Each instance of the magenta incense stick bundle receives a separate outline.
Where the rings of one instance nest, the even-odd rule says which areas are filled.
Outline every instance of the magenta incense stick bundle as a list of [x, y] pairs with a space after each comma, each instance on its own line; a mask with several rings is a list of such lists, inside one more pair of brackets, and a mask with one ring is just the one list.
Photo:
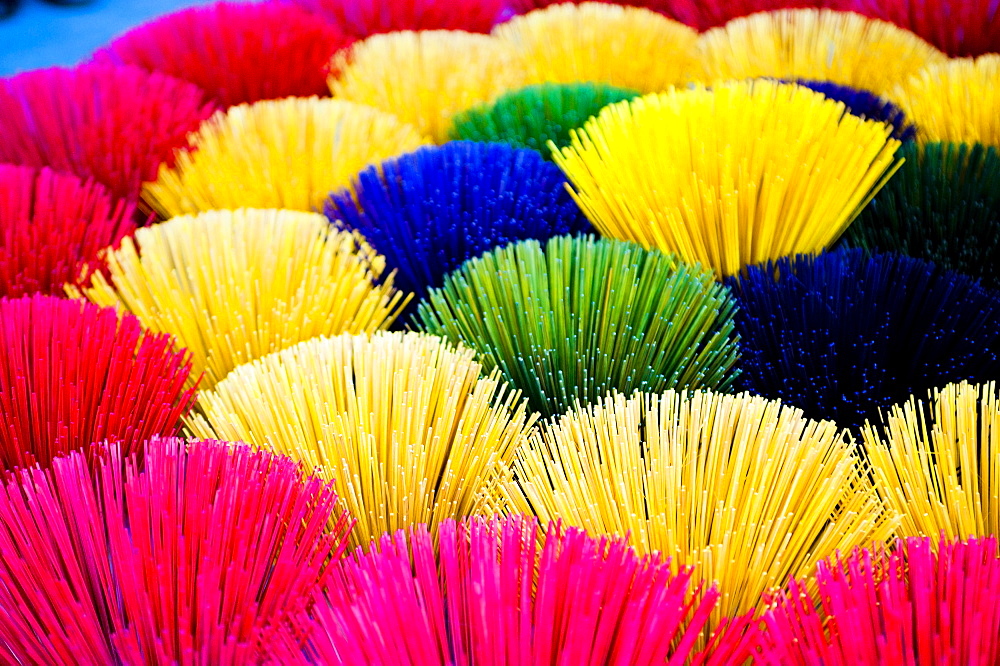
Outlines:
[[[425, 527], [384, 535], [367, 554], [360, 549], [342, 563], [312, 612], [299, 617], [298, 626], [307, 640], [305, 663], [512, 666], [555, 664], [628, 666], [737, 663], [745, 648], [741, 635], [751, 619], [747, 615], [720, 626], [706, 650], [695, 646], [720, 595], [717, 589], [699, 581], [691, 568], [672, 569], [670, 561], [657, 556], [638, 556], [623, 538], [591, 537], [578, 528], [554, 529], [541, 537], [536, 520], [515, 516], [504, 518], [471, 518], [459, 523], [449, 519], [440, 525], [437, 548]], [[297, 657], [290, 649], [282, 659], [286, 663]]]
[[91, 464], [78, 451], [56, 459], [49, 470], [30, 468], [11, 475], [0, 489], [0, 637], [6, 656], [16, 663], [77, 664], [257, 664], [285, 613], [303, 609], [327, 578], [329, 560], [340, 555], [351, 522], [336, 508], [337, 496], [331, 484], [309, 474], [289, 458], [217, 441], [151, 440], [139, 456], [125, 456], [120, 446], [111, 445]]
[[14, 297], [36, 293], [63, 295], [65, 283], [86, 279], [101, 263], [97, 254], [107, 246], [115, 245], [136, 227], [133, 218], [134, 206], [115, 200], [103, 185], [51, 170], [0, 164], [0, 296]]
[[848, 558], [820, 563], [816, 577], [818, 594], [812, 593], [812, 582], [792, 582], [788, 591], [779, 595], [772, 609], [764, 615], [762, 651], [755, 663], [766, 665], [802, 665], [823, 664], [827, 666], [902, 664], [950, 666], [989, 666], [1000, 661], [1000, 564], [995, 537], [958, 542], [945, 542], [932, 550], [931, 539], [912, 537], [898, 543], [896, 549], [888, 553], [883, 547], [855, 551]]

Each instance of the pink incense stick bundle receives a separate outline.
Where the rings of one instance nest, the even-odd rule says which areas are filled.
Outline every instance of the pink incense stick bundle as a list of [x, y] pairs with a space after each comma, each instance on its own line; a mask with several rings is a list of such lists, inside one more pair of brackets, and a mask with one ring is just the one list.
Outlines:
[[989, 666], [1000, 663], [1000, 569], [996, 538], [972, 539], [965, 542], [940, 542], [935, 553], [930, 539], [913, 537], [899, 543], [899, 547], [889, 555], [883, 549], [855, 551], [848, 559], [819, 563], [817, 577], [819, 594], [816, 599], [807, 591], [805, 582], [793, 582], [788, 592], [779, 595], [771, 608], [763, 617], [764, 630], [756, 665], [838, 665]]
[[162, 17], [127, 32], [95, 56], [95, 60], [132, 64], [151, 71], [157, 71], [195, 83], [224, 106], [295, 96], [328, 95], [327, 64], [336, 51], [348, 45], [349, 39], [335, 26], [291, 4], [268, 2], [256, 4], [220, 2], [209, 6], [188, 8]]
[[87, 303], [39, 295], [0, 301], [0, 424], [0, 466], [7, 469], [37, 464], [46, 466], [58, 455], [106, 440], [119, 442], [126, 455], [138, 450], [151, 436], [175, 434], [194, 400], [194, 389], [183, 390], [192, 368], [184, 350], [175, 351], [171, 336], [144, 332], [137, 317]]
[[[648, 664], [725, 664], [744, 652], [742, 634], [750, 620], [748, 615], [718, 630], [709, 649], [694, 655], [694, 644], [719, 596], [718, 590], [695, 581], [690, 567], [672, 573], [670, 563], [655, 556], [638, 557], [623, 538], [590, 538], [582, 529], [553, 527], [540, 541], [536, 520], [519, 517], [489, 519], [474, 517], [460, 524], [449, 519], [440, 524], [438, 549], [425, 528], [385, 536], [367, 555], [360, 549], [344, 561], [309, 616], [298, 618], [299, 640], [307, 639], [303, 663], [336, 664], [531, 666], [555, 664], [640, 666]], [[293, 664], [293, 652], [287, 649], [276, 661]]]
[[0, 161], [35, 167], [49, 167], [96, 180], [109, 188], [115, 197], [135, 200], [144, 181], [155, 180], [160, 162], [171, 164], [174, 149], [187, 146], [187, 135], [216, 110], [203, 91], [193, 84], [158, 73], [149, 73], [137, 67], [90, 64], [71, 69], [55, 68], [29, 71], [0, 81]]
[[49, 470], [33, 468], [15, 472], [0, 487], [0, 653], [18, 663], [73, 664], [191, 664], [218, 665], [258, 663], [268, 649], [272, 628], [288, 612], [301, 612], [327, 578], [330, 559], [340, 557], [350, 523], [338, 507], [333, 484], [307, 474], [291, 459], [239, 444], [154, 438], [139, 456], [127, 456], [113, 443], [92, 463], [79, 451], [54, 460]]
[[107, 246], [115, 245], [136, 227], [132, 218], [134, 207], [112, 197], [106, 188], [92, 181], [84, 181], [70, 174], [9, 165], [0, 165], [0, 296], [13, 297], [37, 293], [63, 295], [65, 283], [86, 280], [98, 265], [97, 254]]

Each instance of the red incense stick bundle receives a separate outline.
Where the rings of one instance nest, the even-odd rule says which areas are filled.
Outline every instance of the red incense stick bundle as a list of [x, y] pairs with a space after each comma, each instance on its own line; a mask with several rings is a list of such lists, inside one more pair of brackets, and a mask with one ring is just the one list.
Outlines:
[[255, 4], [228, 2], [221, 2], [209, 6], [188, 8], [162, 17], [127, 32], [96, 55], [94, 59], [135, 65], [195, 83], [224, 106], [294, 96], [327, 95], [327, 64], [336, 51], [347, 46], [350, 39], [335, 26], [291, 4], [268, 2]]
[[54, 457], [107, 439], [118, 442], [126, 455], [138, 450], [151, 436], [175, 434], [194, 399], [194, 389], [183, 390], [192, 368], [185, 351], [175, 351], [172, 336], [145, 333], [135, 315], [120, 315], [112, 308], [38, 295], [18, 299], [0, 300], [0, 424], [0, 464], [5, 468], [38, 464], [46, 467]]

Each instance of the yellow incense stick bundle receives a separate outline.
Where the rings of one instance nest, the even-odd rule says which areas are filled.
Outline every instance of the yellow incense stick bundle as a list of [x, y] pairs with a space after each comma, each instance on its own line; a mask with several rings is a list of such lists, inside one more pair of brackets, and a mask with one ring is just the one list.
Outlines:
[[845, 114], [844, 105], [802, 86], [760, 80], [670, 91], [610, 105], [572, 136], [572, 144], [554, 153], [554, 159], [572, 182], [574, 198], [602, 234], [676, 254], [684, 261], [714, 268], [719, 276], [734, 275], [744, 266], [800, 253], [816, 253], [832, 245], [896, 168], [894, 154], [901, 143], [891, 138], [892, 126]]
[[926, 536], [936, 540], [942, 533], [949, 540], [1000, 535], [1000, 399], [995, 382], [975, 386], [964, 382], [933, 391], [928, 404], [913, 398], [909, 402], [893, 407], [885, 417], [881, 429], [866, 423], [863, 435], [878, 488], [893, 508], [903, 514], [899, 536]]
[[889, 537], [898, 519], [884, 509], [852, 440], [832, 423], [804, 419], [800, 411], [760, 397], [699, 392], [689, 394], [669, 391], [662, 394], [611, 395], [595, 406], [574, 409], [534, 434], [520, 451], [496, 506], [537, 513], [544, 524], [557, 520], [587, 529], [591, 534], [631, 534], [631, 541], [640, 552], [659, 552], [672, 558], [673, 567], [693, 565], [704, 579], [717, 582], [723, 599], [714, 612], [715, 621], [759, 608], [765, 591], [811, 572], [817, 560]]
[[371, 336], [342, 336], [314, 339], [239, 367], [211, 391], [202, 392], [198, 403], [203, 413], [192, 418], [188, 427], [200, 436], [211, 433], [288, 454], [333, 479], [347, 509], [358, 522], [350, 537], [354, 546], [366, 546], [382, 534], [422, 523], [435, 527], [444, 518], [460, 518], [482, 512], [488, 489], [502, 480], [518, 447], [526, 438], [534, 422], [517, 393], [508, 389], [494, 373], [484, 378], [472, 350], [450, 345], [441, 338], [414, 333], [377, 333]]
[[211, 388], [238, 365], [320, 335], [369, 333], [389, 326], [409, 299], [393, 287], [393, 274], [378, 283], [385, 261], [350, 233], [335, 231], [320, 214], [281, 210], [209, 211], [197, 216], [183, 216], [140, 230], [122, 241], [120, 248], [106, 251], [107, 275], [95, 272], [90, 286], [82, 288], [82, 294], [99, 305], [122, 307], [137, 315], [147, 329], [173, 334], [179, 346], [191, 351], [194, 379], [205, 372], [200, 387]]
[[192, 137], [193, 150], [178, 153], [174, 168], [161, 167], [156, 181], [144, 186], [144, 199], [164, 217], [221, 209], [256, 208], [281, 208], [301, 210], [322, 210], [322, 203], [331, 191], [349, 185], [352, 177], [366, 166], [415, 149], [427, 143], [417, 129], [390, 115], [362, 105], [332, 99], [294, 98], [239, 105], [217, 114], [203, 124]]

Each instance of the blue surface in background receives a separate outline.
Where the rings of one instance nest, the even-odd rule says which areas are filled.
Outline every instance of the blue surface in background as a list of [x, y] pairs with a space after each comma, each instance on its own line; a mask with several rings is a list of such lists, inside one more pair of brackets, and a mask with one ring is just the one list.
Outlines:
[[88, 5], [80, 7], [62, 7], [45, 4], [38, 0], [23, 0], [20, 10], [13, 17], [0, 21], [0, 77], [27, 70], [58, 65], [73, 65], [85, 59], [95, 50], [126, 30], [151, 18], [188, 6], [210, 4], [213, 0], [95, 0]]

